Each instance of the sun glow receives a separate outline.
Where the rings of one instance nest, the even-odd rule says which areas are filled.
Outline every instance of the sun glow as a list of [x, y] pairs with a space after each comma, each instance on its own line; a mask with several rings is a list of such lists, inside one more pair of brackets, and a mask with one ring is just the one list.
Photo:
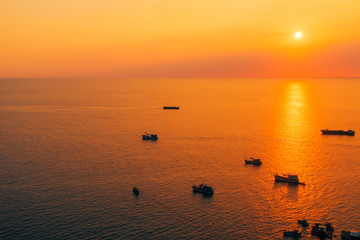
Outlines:
[[301, 38], [302, 37], [302, 33], [300, 32], [296, 32], [295, 35], [296, 38]]
[[[83, 0], [71, 1], [58, 1], [0, 0], [0, 48], [1, 58], [7, 61], [0, 61], [0, 78], [13, 77], [134, 77], [251, 77], [261, 76], [268, 77], [302, 77], [339, 76], [356, 77], [360, 76], [360, 69], [356, 61], [360, 53], [359, 11], [360, 1], [329, 1], [323, 0], [313, 1], [310, 8], [307, 1], [286, 1], [286, 9], [277, 7], [283, 4], [285, 0], [265, 1], [205, 1], [176, 1], [150, 0], [126, 1], [122, 0], [90, 1]], [[239, 10], [242, 14], [239, 22]]]

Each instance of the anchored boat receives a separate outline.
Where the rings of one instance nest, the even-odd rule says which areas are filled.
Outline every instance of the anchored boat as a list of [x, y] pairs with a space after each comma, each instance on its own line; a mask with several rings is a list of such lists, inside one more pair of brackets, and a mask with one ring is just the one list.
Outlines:
[[341, 240], [360, 240], [360, 232], [346, 231], [342, 231], [341, 234]]
[[133, 187], [133, 192], [135, 195], [139, 195], [140, 192], [139, 191], [136, 187]]
[[194, 185], [192, 186], [193, 190], [193, 192], [204, 193], [202, 194], [210, 195], [214, 193], [213, 188], [209, 186], [208, 186], [205, 184], [201, 184], [199, 185]]
[[177, 110], [181, 107], [173, 106], [164, 106], [163, 109], [170, 109]]
[[284, 182], [286, 182], [294, 184], [298, 184], [305, 185], [305, 183], [303, 182], [299, 182], [298, 176], [296, 175], [289, 175], [291, 174], [285, 175], [280, 175], [276, 174], [275, 176], [274, 174], [275, 180], [275, 181]]
[[326, 225], [322, 225], [319, 223], [314, 223], [316, 224], [312, 227], [311, 234], [311, 235], [318, 236], [320, 238], [328, 238], [332, 239], [334, 230], [334, 227], [331, 226], [331, 223], [327, 223]]
[[260, 159], [255, 159], [251, 157], [250, 156], [250, 160], [245, 159], [245, 164], [246, 164], [261, 165], [262, 163]]
[[324, 129], [326, 130], [321, 130], [322, 134], [325, 135], [346, 135], [353, 136], [355, 135], [355, 131], [351, 130], [343, 131], [345, 130], [332, 130]]
[[150, 134], [146, 133], [142, 135], [142, 139], [145, 140], [158, 140], [157, 134]]

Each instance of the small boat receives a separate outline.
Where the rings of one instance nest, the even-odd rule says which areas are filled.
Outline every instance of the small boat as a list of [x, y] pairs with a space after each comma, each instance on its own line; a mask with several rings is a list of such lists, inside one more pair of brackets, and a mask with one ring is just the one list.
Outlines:
[[292, 230], [294, 231], [283, 231], [284, 236], [290, 236], [294, 238], [298, 238], [301, 237], [301, 233], [297, 230]]
[[158, 140], [157, 134], [150, 134], [146, 133], [142, 135], [142, 139], [145, 140]]
[[177, 110], [181, 107], [173, 106], [164, 106], [163, 109], [168, 109]]
[[202, 194], [210, 195], [214, 193], [213, 188], [204, 184], [199, 184], [201, 185], [196, 186], [198, 185], [193, 185], [192, 188], [193, 188], [193, 192], [204, 193]]
[[316, 236], [320, 238], [328, 238], [332, 239], [334, 230], [334, 226], [333, 228], [330, 223], [325, 224], [327, 225], [322, 225], [319, 223], [314, 223], [316, 224], [312, 227], [311, 234], [312, 235]]
[[305, 183], [303, 182], [299, 182], [298, 177], [297, 175], [289, 175], [291, 174], [285, 175], [280, 175], [276, 174], [275, 176], [274, 174], [275, 180], [275, 181], [282, 182], [287, 182], [293, 184], [298, 184], [305, 185]]
[[300, 224], [304, 227], [305, 227], [309, 226], [309, 222], [308, 224], [307, 220], [298, 220], [299, 225]]
[[345, 130], [331, 130], [325, 129], [320, 131], [323, 133], [321, 134], [326, 135], [346, 135], [353, 136], [355, 135], [355, 131], [351, 130], [343, 131]]
[[348, 231], [342, 231], [341, 234], [341, 240], [360, 240], [360, 232]]
[[261, 165], [262, 163], [260, 159], [255, 159], [251, 157], [250, 156], [250, 160], [245, 159], [245, 164], [246, 164]]
[[139, 191], [136, 187], [133, 187], [133, 192], [135, 195], [139, 195], [140, 192]]

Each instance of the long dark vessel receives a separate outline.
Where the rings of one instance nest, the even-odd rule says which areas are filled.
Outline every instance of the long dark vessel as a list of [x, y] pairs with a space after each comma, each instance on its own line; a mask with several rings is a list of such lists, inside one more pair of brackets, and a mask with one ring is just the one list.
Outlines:
[[355, 131], [351, 130], [343, 131], [345, 130], [333, 130], [323, 129], [325, 130], [321, 130], [322, 134], [327, 135], [346, 135], [353, 136], [355, 135]]
[[193, 185], [192, 188], [193, 188], [193, 192], [204, 193], [202, 194], [211, 195], [214, 193], [213, 188], [204, 184], [199, 184], [201, 185], [196, 186], [198, 185]]
[[170, 109], [177, 110], [181, 107], [173, 106], [164, 106], [163, 109]]

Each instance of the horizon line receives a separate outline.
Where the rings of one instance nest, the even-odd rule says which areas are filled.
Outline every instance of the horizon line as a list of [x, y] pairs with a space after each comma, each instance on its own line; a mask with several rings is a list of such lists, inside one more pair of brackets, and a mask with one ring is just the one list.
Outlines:
[[105, 76], [85, 77], [65, 76], [63, 77], [0, 77], [0, 80], [9, 79], [95, 79], [99, 78], [112, 79], [116, 78], [121, 79], [218, 79], [222, 78], [233, 79], [257, 78], [266, 78], [270, 79], [279, 78], [285, 79], [290, 78], [311, 79], [318, 78], [323, 78], [321, 79], [328, 78], [360, 78], [360, 76], [351, 77], [345, 76], [332, 76], [326, 77], [328, 76], [316, 77], [317, 76], [309, 77], [296, 77], [298, 76], [281, 77], [273, 76], [275, 77], [254, 76], [244, 77], [246, 76], [232, 77], [227, 76], [221, 77], [222, 76], [208, 77], [175, 77], [177, 76], [167, 77], [162, 76], [160, 77], [136, 77], [114, 76]]

